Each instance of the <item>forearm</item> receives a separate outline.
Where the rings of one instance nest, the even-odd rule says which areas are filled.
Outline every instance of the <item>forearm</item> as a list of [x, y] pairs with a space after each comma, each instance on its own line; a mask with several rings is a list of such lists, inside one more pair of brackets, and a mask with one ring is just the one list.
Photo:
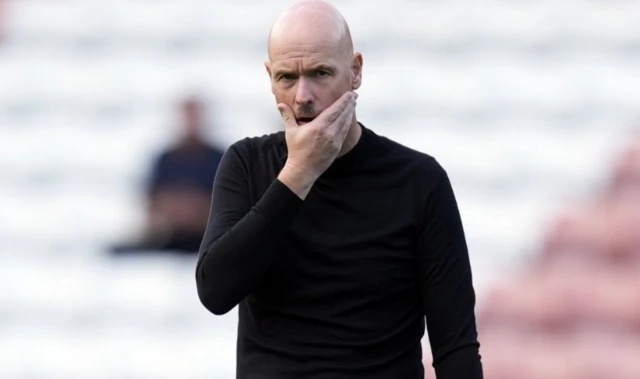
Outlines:
[[437, 379], [483, 379], [483, 372], [479, 350], [478, 343], [473, 343], [462, 347], [439, 360], [434, 362], [434, 367]]
[[[474, 310], [475, 299], [472, 288], [463, 285], [451, 285], [449, 290], [441, 286], [425, 298], [426, 306], [428, 334], [433, 358], [433, 366], [435, 370], [437, 379], [483, 379], [483, 369], [479, 350], [480, 346], [476, 325]], [[459, 276], [460, 282], [465, 283], [464, 276]]]
[[247, 214], [228, 230], [222, 231], [214, 227], [221, 222], [209, 222], [214, 228], [208, 228], [203, 241], [196, 271], [196, 278], [198, 294], [203, 305], [214, 314], [223, 314], [229, 311], [253, 291], [271, 264], [278, 256], [281, 239], [291, 226], [302, 204], [302, 200], [284, 184], [277, 179], [269, 188], [261, 199]]

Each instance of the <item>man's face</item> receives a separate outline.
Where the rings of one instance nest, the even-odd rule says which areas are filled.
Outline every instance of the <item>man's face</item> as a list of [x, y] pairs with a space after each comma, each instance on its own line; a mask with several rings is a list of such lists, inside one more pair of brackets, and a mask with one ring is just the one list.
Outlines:
[[287, 104], [294, 112], [299, 126], [309, 122], [346, 92], [356, 89], [360, 86], [360, 75], [361, 59], [360, 55], [350, 56], [340, 44], [323, 42], [295, 41], [273, 44], [270, 53], [270, 61], [265, 64], [271, 80], [272, 91], [277, 103]]

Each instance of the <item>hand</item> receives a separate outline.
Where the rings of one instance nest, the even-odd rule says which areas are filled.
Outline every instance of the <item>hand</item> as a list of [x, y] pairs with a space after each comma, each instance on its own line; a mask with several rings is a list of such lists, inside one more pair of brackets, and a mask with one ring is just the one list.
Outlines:
[[304, 199], [315, 181], [331, 164], [336, 158], [341, 149], [352, 123], [355, 112], [357, 93], [351, 91], [345, 93], [329, 107], [322, 112], [312, 121], [300, 127], [297, 123], [293, 110], [286, 104], [278, 104], [278, 108], [281, 112], [285, 123], [285, 135], [288, 148], [288, 157], [285, 165], [278, 178], [299, 196]]
[[352, 123], [355, 112], [357, 93], [350, 91], [344, 94], [331, 105], [317, 116], [313, 121], [301, 126], [297, 124], [293, 110], [287, 104], [278, 104], [278, 108], [281, 112], [285, 123], [285, 134], [288, 151], [287, 165], [291, 166], [302, 172], [307, 172], [311, 175], [320, 176], [336, 158], [341, 149]]

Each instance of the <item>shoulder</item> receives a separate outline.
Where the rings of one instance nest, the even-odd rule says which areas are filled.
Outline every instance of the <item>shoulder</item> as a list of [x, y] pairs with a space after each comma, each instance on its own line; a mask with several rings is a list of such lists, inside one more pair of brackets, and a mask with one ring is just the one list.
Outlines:
[[229, 146], [223, 157], [223, 161], [240, 163], [246, 167], [250, 166], [255, 162], [264, 159], [266, 156], [276, 154], [281, 151], [286, 146], [284, 132], [280, 131], [274, 133], [257, 136], [251, 136], [238, 140]]
[[284, 131], [258, 136], [254, 136], [246, 137], [237, 141], [230, 146], [237, 152], [243, 154], [253, 154], [257, 152], [265, 151], [279, 148], [284, 141]]
[[377, 138], [382, 154], [388, 157], [392, 157], [396, 164], [400, 165], [409, 169], [417, 176], [430, 181], [437, 181], [446, 176], [446, 172], [442, 164], [432, 155], [428, 153], [416, 150], [385, 136], [377, 135]]
[[214, 158], [220, 158], [224, 155], [225, 149], [223, 148], [217, 144], [210, 143], [205, 145], [204, 146], [205, 150], [208, 156]]
[[157, 168], [163, 168], [176, 157], [176, 151], [175, 147], [169, 147], [157, 153], [153, 159], [153, 165]]

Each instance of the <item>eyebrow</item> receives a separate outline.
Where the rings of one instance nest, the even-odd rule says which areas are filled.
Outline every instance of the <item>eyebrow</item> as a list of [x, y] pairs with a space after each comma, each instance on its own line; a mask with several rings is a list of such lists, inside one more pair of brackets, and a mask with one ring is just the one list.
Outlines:
[[[313, 72], [321, 71], [322, 70], [332, 72], [332, 73], [336, 71], [336, 68], [330, 65], [326, 64], [318, 64], [312, 66], [305, 70], [304, 71], [305, 75]], [[285, 68], [275, 69], [275, 75], [276, 77], [287, 74], [295, 74], [293, 71]]]
[[336, 68], [330, 65], [326, 64], [318, 64], [310, 67], [308, 71], [319, 71], [321, 70], [330, 71], [332, 72], [336, 70]]

